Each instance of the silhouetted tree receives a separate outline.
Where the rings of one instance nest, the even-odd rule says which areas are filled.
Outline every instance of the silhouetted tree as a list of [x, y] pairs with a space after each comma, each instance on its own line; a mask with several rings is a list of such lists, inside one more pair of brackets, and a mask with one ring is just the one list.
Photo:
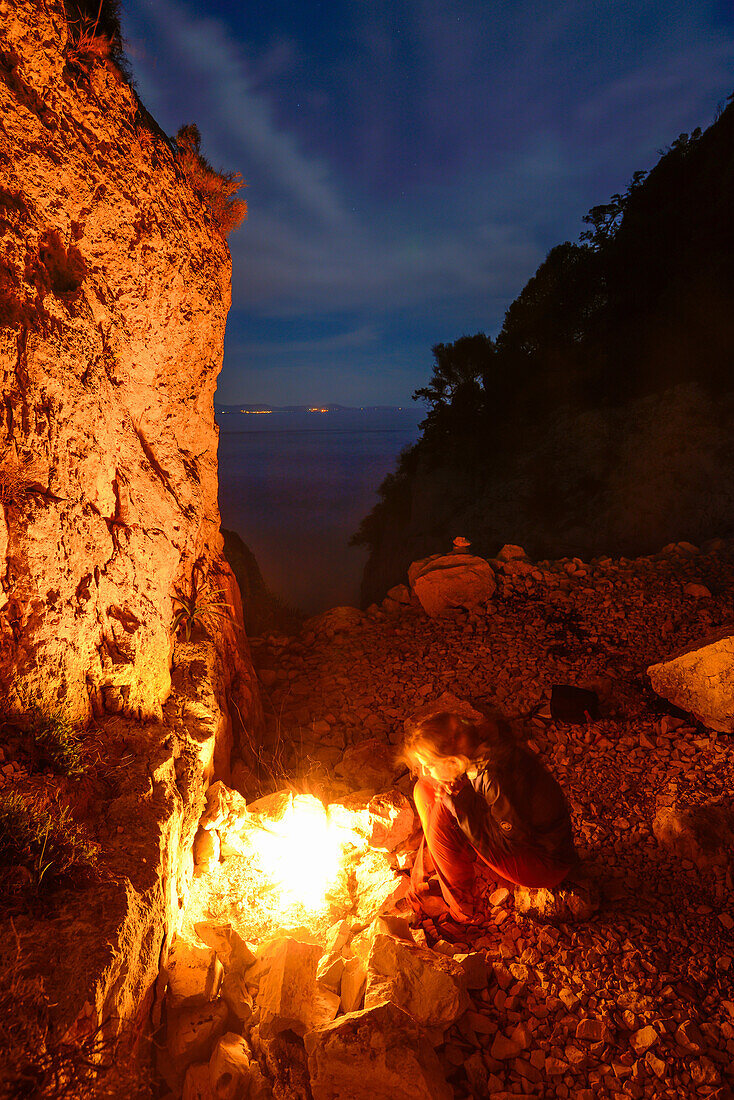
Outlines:
[[433, 411], [448, 405], [462, 392], [466, 395], [467, 390], [477, 393], [487, 376], [490, 363], [495, 351], [494, 342], [482, 332], [472, 336], [464, 335], [451, 344], [437, 344], [431, 349], [435, 362], [429, 385], [416, 390], [412, 399], [427, 401]]

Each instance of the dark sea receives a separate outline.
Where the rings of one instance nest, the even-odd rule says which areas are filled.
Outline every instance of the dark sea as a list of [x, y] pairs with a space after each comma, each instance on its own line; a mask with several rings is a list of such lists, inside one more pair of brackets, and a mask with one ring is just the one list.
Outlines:
[[348, 546], [348, 540], [377, 500], [377, 489], [386, 474], [394, 470], [399, 453], [418, 438], [418, 423], [425, 413], [420, 406], [401, 409], [347, 409], [325, 412], [273, 412], [268, 414], [216, 413], [220, 430], [219, 453], [219, 499], [223, 527], [236, 531], [255, 554], [266, 583], [275, 595], [309, 615], [339, 604], [359, 604], [359, 586], [367, 551]]

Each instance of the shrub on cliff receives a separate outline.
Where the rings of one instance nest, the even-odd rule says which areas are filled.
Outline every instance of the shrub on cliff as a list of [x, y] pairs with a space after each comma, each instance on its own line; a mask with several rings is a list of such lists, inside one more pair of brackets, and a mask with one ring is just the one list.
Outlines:
[[123, 48], [120, 18], [120, 0], [65, 0], [69, 34], [66, 53], [67, 60], [78, 68], [86, 71], [101, 61], [110, 60], [123, 68]]
[[217, 172], [201, 152], [201, 135], [195, 123], [180, 127], [175, 139], [175, 147], [178, 161], [189, 183], [208, 208], [215, 223], [223, 237], [240, 225], [247, 213], [247, 204], [236, 196], [244, 185], [241, 174], [232, 172]]
[[54, 774], [77, 778], [83, 775], [89, 769], [89, 759], [75, 730], [66, 719], [60, 716], [39, 716], [29, 730], [33, 770], [47, 768]]
[[[22, 504], [28, 497], [31, 485], [29, 474], [31, 464], [27, 458], [21, 460], [12, 451], [8, 451], [0, 457], [0, 506], [10, 506]], [[1, 309], [3, 301], [0, 297], [0, 324], [3, 324]], [[0, 266], [0, 275], [3, 270]]]

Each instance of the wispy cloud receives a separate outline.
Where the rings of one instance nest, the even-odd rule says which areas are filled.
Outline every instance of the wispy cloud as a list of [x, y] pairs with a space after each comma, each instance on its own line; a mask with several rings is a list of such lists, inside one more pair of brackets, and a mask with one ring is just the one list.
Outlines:
[[275, 339], [267, 341], [230, 342], [229, 349], [233, 354], [246, 355], [258, 360], [271, 360], [275, 358], [290, 358], [295, 356], [312, 357], [320, 357], [334, 353], [348, 351], [373, 345], [380, 336], [373, 325], [366, 324], [352, 330], [308, 339], [297, 340], [289, 339]]
[[[225, 0], [211, 0], [202, 15], [189, 0], [127, 0], [127, 28], [136, 49], [135, 72], [144, 99], [169, 133], [191, 119], [200, 123], [206, 153], [214, 163], [243, 172], [248, 184], [249, 219], [230, 239], [234, 269], [233, 323], [256, 317], [274, 322], [266, 336], [249, 343], [238, 336], [228, 343], [224, 382], [235, 387], [236, 376], [277, 363], [281, 378], [307, 358], [342, 372], [348, 352], [353, 386], [367, 400], [377, 359], [403, 388], [413, 361], [415, 386], [424, 381], [429, 344], [478, 327], [496, 331], [504, 309], [554, 242], [578, 235], [584, 211], [624, 185], [635, 169], [652, 166], [659, 148], [706, 119], [729, 89], [734, 51], [734, 17], [725, 18], [715, 0], [683, 0], [672, 15], [664, 0], [529, 0], [521, 5], [479, 0], [376, 0], [324, 0], [309, 16], [295, 1], [250, 13]], [[297, 317], [303, 322], [299, 338], [281, 339], [277, 324]]]

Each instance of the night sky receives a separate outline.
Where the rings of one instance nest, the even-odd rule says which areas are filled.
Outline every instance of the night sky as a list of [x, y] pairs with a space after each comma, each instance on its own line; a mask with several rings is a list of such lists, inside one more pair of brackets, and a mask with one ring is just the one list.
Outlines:
[[233, 260], [233, 300], [218, 398], [222, 402], [405, 404], [431, 374], [431, 345], [479, 330], [496, 335], [506, 308], [553, 244], [578, 237], [583, 213], [625, 186], [635, 169], [649, 168], [678, 133], [709, 124], [734, 87], [734, 5], [728, 0], [456, 0], [340, 0], [245, 3], [228, 0], [124, 0], [123, 25], [138, 90], [147, 107], [169, 134], [194, 120], [203, 134], [202, 149], [216, 167], [240, 171], [247, 182], [248, 219], [229, 239]]

